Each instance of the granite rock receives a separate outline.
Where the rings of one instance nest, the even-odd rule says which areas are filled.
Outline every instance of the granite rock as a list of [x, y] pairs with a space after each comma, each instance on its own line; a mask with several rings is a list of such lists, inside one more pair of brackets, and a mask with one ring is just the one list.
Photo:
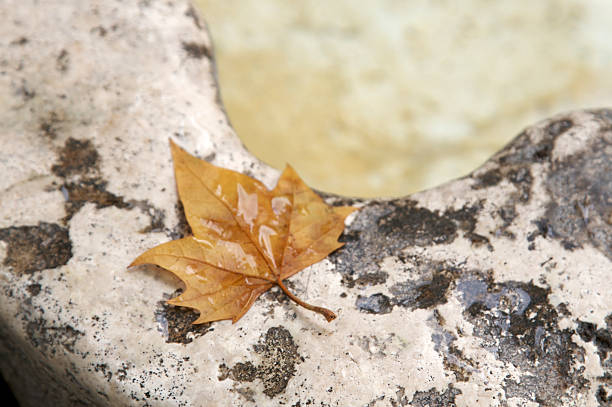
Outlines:
[[174, 405], [471, 406], [607, 406], [612, 396], [612, 110], [579, 111], [560, 115], [529, 127], [471, 175], [404, 198], [388, 200], [347, 198], [321, 193], [331, 205], [353, 204], [362, 209], [347, 219], [344, 248], [289, 280], [290, 287], [305, 300], [326, 305], [340, 314], [332, 324], [290, 302], [276, 288], [262, 296], [236, 325], [226, 321], [194, 326], [196, 312], [164, 304], [182, 285], [175, 277], [152, 266], [128, 272], [126, 267], [141, 251], [189, 232], [175, 189], [168, 139], [215, 164], [246, 173], [272, 186], [279, 173], [250, 155], [235, 134], [220, 102], [210, 38], [198, 13], [186, 1], [66, 1], [44, 2], [7, 0], [0, 7], [0, 139], [0, 370], [23, 405]]

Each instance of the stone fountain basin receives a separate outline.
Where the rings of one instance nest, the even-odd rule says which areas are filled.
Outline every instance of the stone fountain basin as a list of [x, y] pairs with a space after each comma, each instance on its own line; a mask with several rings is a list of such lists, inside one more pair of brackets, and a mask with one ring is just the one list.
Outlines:
[[276, 288], [266, 293], [236, 325], [226, 321], [194, 326], [196, 312], [164, 304], [182, 285], [168, 273], [154, 267], [142, 267], [128, 273], [127, 266], [141, 251], [185, 234], [185, 220], [176, 194], [168, 138], [216, 165], [247, 173], [272, 187], [279, 173], [248, 153], [235, 134], [220, 102], [211, 42], [202, 19], [187, 1], [114, 3], [90, 0], [79, 2], [4, 1], [0, 6], [0, 90], [0, 139], [0, 370], [22, 405], [136, 405], [447, 406], [608, 405], [612, 398], [612, 278], [612, 109], [569, 112], [532, 125], [469, 176], [399, 199], [361, 199], [322, 194], [330, 205], [354, 205], [362, 208], [347, 220], [342, 249], [289, 280], [292, 289], [307, 301], [322, 303], [340, 314], [332, 324], [288, 301]]

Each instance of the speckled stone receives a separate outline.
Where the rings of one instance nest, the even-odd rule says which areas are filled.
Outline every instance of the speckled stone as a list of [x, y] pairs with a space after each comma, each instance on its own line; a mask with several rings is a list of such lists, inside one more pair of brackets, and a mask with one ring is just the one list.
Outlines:
[[227, 321], [194, 326], [195, 312], [164, 304], [182, 284], [168, 273], [151, 266], [128, 272], [125, 267], [142, 251], [189, 232], [175, 189], [168, 138], [215, 164], [243, 172], [273, 186], [278, 174], [248, 153], [234, 133], [220, 103], [210, 40], [199, 14], [185, 1], [64, 1], [44, 2], [7, 0], [0, 4], [0, 192], [0, 369], [23, 406], [55, 405], [124, 406], [257, 406], [276, 405], [301, 406], [607, 406], [612, 396], [612, 109], [567, 113], [534, 125], [469, 176], [399, 200], [350, 199], [323, 194], [330, 204], [354, 204], [362, 209], [347, 220], [344, 248], [289, 280], [288, 285], [306, 301], [328, 306], [340, 315], [331, 325], [315, 314], [298, 308], [275, 288], [263, 295], [236, 325]]

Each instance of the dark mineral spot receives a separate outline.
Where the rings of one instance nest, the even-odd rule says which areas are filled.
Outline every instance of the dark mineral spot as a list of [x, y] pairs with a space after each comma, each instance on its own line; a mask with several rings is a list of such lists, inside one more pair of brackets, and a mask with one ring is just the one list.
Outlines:
[[539, 162], [548, 160], [553, 147], [552, 143], [541, 143], [534, 146], [532, 154], [533, 157], [536, 162]]
[[251, 382], [257, 378], [262, 381], [264, 388], [263, 393], [271, 398], [283, 392], [289, 381], [295, 374], [295, 365], [304, 359], [298, 353], [298, 347], [294, 342], [290, 332], [282, 326], [270, 328], [253, 348], [262, 363], [256, 364], [250, 361], [235, 364], [231, 369], [224, 364], [219, 366], [220, 373], [219, 380], [231, 379], [240, 382]]
[[32, 99], [36, 96], [36, 91], [30, 87], [28, 85], [26, 81], [22, 79], [21, 85], [15, 88], [15, 96], [19, 96], [24, 100], [22, 101], [26, 102]]
[[22, 46], [26, 45], [29, 41], [26, 37], [20, 37], [16, 39], [12, 41], [11, 41], [9, 45], [14, 46]]
[[375, 314], [386, 314], [391, 312], [393, 308], [393, 305], [389, 297], [381, 293], [377, 293], [367, 297], [359, 296], [358, 297], [355, 304], [358, 309], [365, 312]]
[[522, 166], [515, 169], [508, 171], [508, 177], [509, 181], [513, 183], [517, 189], [518, 193], [517, 197], [519, 202], [524, 203], [528, 202], [530, 198], [531, 194], [531, 187], [533, 182], [533, 178], [530, 169], [526, 166]]
[[0, 229], [0, 239], [7, 243], [7, 254], [3, 264], [12, 268], [15, 273], [31, 273], [47, 269], [52, 269], [66, 264], [72, 258], [72, 246], [69, 235], [68, 230], [56, 224], [42, 222], [35, 226], [23, 226]]
[[539, 219], [532, 222], [537, 228], [537, 230], [532, 232], [528, 234], [526, 238], [528, 242], [533, 242], [536, 237], [540, 236], [546, 238], [555, 238], [556, 234], [550, 222], [546, 219]]
[[92, 172], [96, 172], [100, 159], [99, 155], [90, 140], [78, 140], [70, 137], [66, 142], [64, 148], [60, 151], [58, 163], [52, 166], [51, 171], [59, 177], [65, 178], [69, 176], [77, 175], [84, 176], [91, 175]]
[[194, 6], [189, 6], [189, 7], [185, 13], [185, 16], [190, 17], [193, 21], [197, 28], [201, 30], [203, 28], [198, 15], [196, 11], [193, 7]]
[[569, 119], [561, 119], [551, 123], [546, 127], [545, 131], [549, 136], [556, 137], [562, 134], [568, 130], [573, 126], [573, 122]]
[[34, 283], [27, 286], [26, 289], [31, 296], [36, 296], [40, 293], [41, 289], [41, 285], [37, 283]]
[[[201, 336], [214, 329], [211, 323], [200, 324], [194, 325], [193, 322], [198, 318], [199, 313], [193, 309], [186, 307], [174, 306], [169, 304], [165, 301], [160, 301], [155, 312], [155, 318], [159, 325], [159, 329], [162, 334], [166, 335], [166, 343], [173, 343], [189, 344], [197, 337]], [[180, 295], [184, 290], [179, 289], [166, 297], [169, 299]]]
[[94, 371], [96, 372], [100, 372], [107, 380], [107, 382], [111, 380], [113, 374], [109, 367], [106, 363], [102, 363], [102, 364], [99, 363], [94, 366]]
[[189, 57], [197, 59], [208, 58], [206, 59], [211, 59], [212, 55], [210, 50], [206, 44], [199, 44], [195, 42], [182, 42], [182, 46], [183, 50], [187, 53]]
[[592, 341], [594, 338], [596, 330], [596, 325], [592, 323], [588, 322], [586, 322], [578, 321], [578, 323], [577, 332], [583, 341], [588, 342]]
[[104, 26], [99, 25], [92, 28], [90, 31], [92, 34], [96, 33], [101, 37], [102, 37], [106, 36], [107, 32], [106, 28], [102, 27]]
[[[599, 403], [601, 407], [608, 407], [612, 405], [612, 392], [608, 393], [604, 387], [604, 385], [600, 385], [596, 393], [596, 398]], [[608, 381], [612, 383], [612, 375], [608, 375]]]
[[140, 229], [140, 233], [159, 232], [163, 231], [165, 227], [165, 212], [161, 209], [157, 208], [152, 205], [147, 201], [140, 201], [138, 202], [130, 201], [129, 204], [134, 205], [141, 208], [143, 212], [148, 214], [150, 218], [150, 224], [141, 230]]
[[39, 129], [43, 137], [53, 140], [57, 137], [59, 129], [60, 120], [56, 112], [50, 112], [46, 117], [40, 120], [39, 125]]
[[69, 69], [70, 61], [69, 52], [64, 49], [62, 49], [60, 53], [56, 59], [56, 66], [57, 70], [64, 73], [65, 72]]

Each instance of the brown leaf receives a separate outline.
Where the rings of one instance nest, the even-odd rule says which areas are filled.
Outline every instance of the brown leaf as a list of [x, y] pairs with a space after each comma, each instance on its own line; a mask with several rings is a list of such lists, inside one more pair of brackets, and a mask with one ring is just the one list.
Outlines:
[[325, 258], [328, 254], [342, 246], [337, 240], [344, 228], [344, 220], [355, 208], [329, 206], [303, 182], [291, 167], [287, 166], [272, 192], [260, 182], [240, 173], [217, 167], [190, 155], [171, 141], [171, 146], [179, 195], [184, 207], [187, 220], [193, 232], [192, 236], [162, 244], [143, 253], [130, 265], [155, 264], [174, 273], [186, 284], [185, 292], [167, 302], [174, 305], [192, 307], [201, 313], [195, 324], [231, 318], [234, 323], [243, 316], [259, 296], [274, 285], [278, 285], [292, 300], [309, 309], [322, 314], [329, 322], [337, 316], [329, 310], [305, 303], [288, 291], [282, 281], [308, 266]]

